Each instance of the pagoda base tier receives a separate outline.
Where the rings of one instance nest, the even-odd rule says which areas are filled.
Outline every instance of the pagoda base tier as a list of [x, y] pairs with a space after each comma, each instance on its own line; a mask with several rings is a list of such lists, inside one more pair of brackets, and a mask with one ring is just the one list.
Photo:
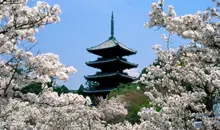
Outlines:
[[88, 90], [84, 89], [83, 92], [83, 94], [89, 96], [93, 96], [107, 98], [107, 97], [109, 94], [111, 90], [116, 90], [117, 88], [118, 87], [114, 88], [106, 88], [100, 89], [94, 90], [96, 89]]
[[82, 91], [85, 93], [102, 93], [109, 92], [114, 89], [118, 89], [116, 88], [104, 88], [106, 89], [102, 89], [90, 90], [86, 90], [86, 89]]

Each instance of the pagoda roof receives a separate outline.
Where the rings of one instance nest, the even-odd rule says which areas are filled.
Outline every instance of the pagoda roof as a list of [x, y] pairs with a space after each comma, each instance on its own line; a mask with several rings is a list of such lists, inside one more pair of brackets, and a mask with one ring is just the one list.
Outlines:
[[87, 52], [88, 51], [95, 54], [100, 55], [102, 55], [101, 52], [102, 51], [110, 50], [116, 48], [117, 48], [124, 51], [125, 52], [127, 53], [123, 55], [130, 55], [135, 54], [138, 52], [134, 50], [127, 47], [123, 44], [118, 41], [113, 37], [110, 37], [108, 40], [96, 46], [89, 48], [87, 48]]
[[128, 66], [127, 68], [133, 68], [138, 66], [139, 65], [126, 61], [126, 59], [124, 60], [120, 58], [116, 57], [117, 58], [99, 58], [98, 60], [94, 61], [92, 61], [86, 62], [87, 65], [93, 67], [98, 68], [102, 67], [103, 64], [108, 64], [112, 63], [119, 62], [125, 65], [129, 65]]
[[[118, 54], [121, 55], [129, 55], [136, 54], [137, 51], [134, 50], [127, 47], [118, 41], [116, 39], [114, 36], [114, 16], [112, 11], [111, 22], [111, 37], [110, 35], [109, 39], [102, 43], [96, 46], [89, 48], [87, 48], [87, 52], [88, 51], [95, 54], [102, 56], [109, 56], [109, 54], [113, 55], [115, 54], [111, 52], [116, 52], [117, 56]], [[121, 52], [122, 53], [117, 53], [117, 52]]]
[[135, 54], [137, 51], [134, 50], [127, 47], [121, 43], [119, 42], [114, 38], [109, 38], [108, 40], [96, 46], [89, 48], [87, 48], [88, 51], [92, 51], [106, 49], [110, 48], [117, 47], [117, 46], [125, 50], [127, 50]]
[[108, 73], [97, 73], [99, 74], [85, 76], [86, 79], [88, 80], [92, 80], [97, 81], [101, 79], [108, 79], [108, 78], [112, 79], [114, 77], [118, 79], [120, 77], [127, 80], [128, 81], [133, 81], [137, 78], [134, 78], [126, 74], [125, 74], [118, 72], [110, 72]]

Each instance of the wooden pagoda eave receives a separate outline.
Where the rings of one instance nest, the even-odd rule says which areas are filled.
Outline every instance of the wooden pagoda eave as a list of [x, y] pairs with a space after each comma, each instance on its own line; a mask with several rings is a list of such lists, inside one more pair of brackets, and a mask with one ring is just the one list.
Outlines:
[[89, 48], [87, 48], [87, 51], [93, 53], [97, 51], [101, 51], [102, 50], [106, 51], [106, 49], [110, 49], [119, 47], [119, 48], [131, 53], [131, 54], [135, 54], [138, 52], [135, 50], [131, 49], [120, 43], [115, 43], [115, 45], [109, 47], [103, 48], [98, 48], [94, 49], [93, 47]]
[[118, 52], [123, 52], [124, 54], [122, 55], [132, 55], [137, 53], [138, 52], [134, 50], [127, 47], [121, 43], [120, 43], [116, 40], [114, 39], [116, 38], [112, 38], [112, 40], [110, 37], [110, 39], [96, 46], [89, 48], [87, 48], [87, 51], [94, 54], [102, 56], [103, 54], [103, 52], [114, 52], [111, 50], [118, 50]]
[[99, 68], [101, 67], [99, 67], [100, 65], [103, 66], [105, 64], [114, 63], [115, 62], [119, 62], [125, 65], [129, 66], [129, 68], [134, 68], [138, 66], [139, 65], [126, 61], [119, 58], [110, 58], [112, 59], [108, 59], [104, 60], [105, 59], [99, 60], [99, 59], [95, 61], [92, 61], [86, 62], [87, 65], [92, 67]]
[[136, 54], [137, 52], [137, 51], [127, 47], [121, 43], [117, 43], [117, 47], [118, 45], [121, 49], [129, 51], [131, 54]]
[[86, 79], [89, 80], [94, 80], [95, 81], [96, 80], [109, 78], [110, 76], [110, 78], [114, 77], [118, 78], [116, 77], [120, 77], [128, 80], [133, 81], [136, 79], [128, 75], [123, 74], [119, 72], [114, 72], [112, 73], [102, 74], [98, 74], [85, 76]]
[[[93, 54], [101, 56], [109, 56], [107, 57], [114, 55], [112, 56], [117, 56], [115, 55], [120, 56], [127, 56], [136, 54], [137, 51], [132, 52], [130, 51], [125, 50], [119, 46], [114, 46], [116, 47], [111, 47], [103, 49], [97, 50], [91, 50], [87, 49], [87, 51]], [[115, 53], [112, 53], [113, 52]]]

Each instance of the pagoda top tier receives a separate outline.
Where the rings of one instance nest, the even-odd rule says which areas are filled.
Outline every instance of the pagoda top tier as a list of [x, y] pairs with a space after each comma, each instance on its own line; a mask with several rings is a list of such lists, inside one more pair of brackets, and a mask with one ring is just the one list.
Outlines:
[[89, 48], [87, 48], [87, 51], [94, 54], [101, 56], [107, 57], [116, 56], [124, 56], [136, 54], [137, 51], [134, 50], [127, 47], [118, 41], [116, 39], [114, 36], [114, 16], [112, 11], [111, 22], [111, 35], [108, 40], [96, 46]]

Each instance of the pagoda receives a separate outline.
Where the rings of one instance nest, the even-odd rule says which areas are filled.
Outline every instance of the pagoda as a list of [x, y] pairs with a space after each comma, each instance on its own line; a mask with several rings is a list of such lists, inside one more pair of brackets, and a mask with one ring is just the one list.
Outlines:
[[85, 76], [86, 81], [90, 81], [98, 83], [98, 86], [95, 88], [86, 89], [85, 88], [84, 93], [89, 95], [92, 94], [98, 96], [103, 96], [105, 97], [110, 91], [110, 90], [114, 89], [118, 87], [120, 83], [128, 83], [132, 82], [137, 79], [135, 78], [130, 76], [126, 73], [122, 71], [126, 69], [136, 68], [138, 65], [127, 61], [123, 56], [127, 56], [135, 54], [138, 52], [127, 47], [115, 39], [114, 34], [114, 16], [112, 11], [111, 22], [111, 35], [108, 40], [96, 46], [89, 48], [87, 48], [87, 51], [94, 54], [100, 56], [96, 59], [98, 60], [86, 62], [86, 65], [102, 70], [93, 75], [89, 75]]

